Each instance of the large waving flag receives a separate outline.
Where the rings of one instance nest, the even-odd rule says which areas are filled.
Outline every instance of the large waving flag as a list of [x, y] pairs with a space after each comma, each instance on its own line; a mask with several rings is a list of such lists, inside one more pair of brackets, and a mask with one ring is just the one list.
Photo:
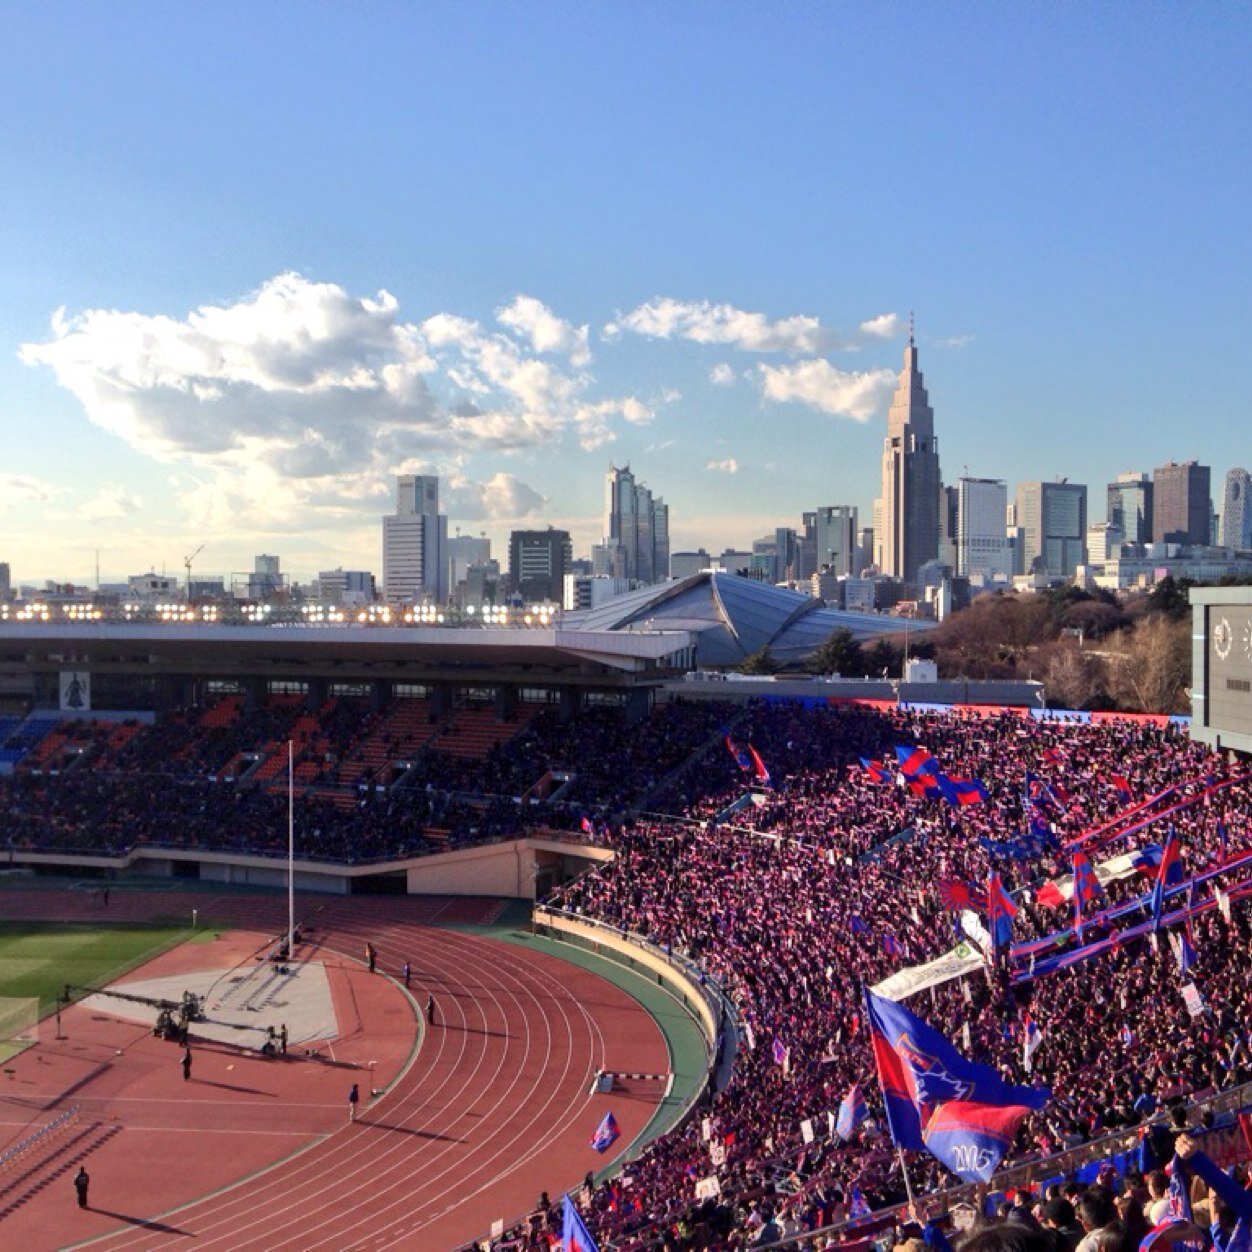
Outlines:
[[1128, 780], [1125, 776], [1115, 774], [1110, 776], [1110, 781], [1122, 802], [1128, 804], [1133, 801], [1133, 792], [1130, 784]]
[[562, 1239], [561, 1246], [562, 1252], [598, 1252], [597, 1245], [588, 1231], [580, 1213], [568, 1193], [564, 1196], [562, 1216]]
[[1084, 917], [1089, 915], [1092, 907], [1103, 893], [1103, 889], [1088, 857], [1079, 850], [1073, 854], [1073, 897], [1075, 913], [1075, 928], [1079, 942], [1081, 943]]
[[987, 889], [988, 907], [988, 928], [992, 936], [993, 952], [997, 952], [1011, 942], [1012, 934], [1012, 923], [1017, 913], [1017, 906], [1003, 886], [1000, 874], [993, 871], [989, 876]]
[[620, 1130], [614, 1116], [611, 1111], [606, 1113], [596, 1130], [591, 1140], [590, 1146], [598, 1153], [605, 1153], [620, 1136]]
[[754, 766], [756, 780], [765, 787], [772, 787], [771, 775], [758, 751], [749, 743], [749, 752]]
[[899, 764], [900, 771], [906, 779], [916, 779], [923, 774], [938, 775], [939, 771], [937, 760], [924, 747], [914, 745], [910, 746], [896, 746], [895, 751]]
[[863, 768], [869, 775], [871, 780], [876, 783], [887, 783], [893, 781], [893, 772], [885, 765], [878, 761], [861, 757], [860, 762]]
[[866, 991], [866, 1007], [877, 1068], [892, 1139], [899, 1148], [925, 1149], [966, 1181], [987, 1181], [1003, 1157], [1024, 1117], [1045, 1105], [1051, 1094], [1047, 1089], [1009, 1085], [991, 1067], [977, 1064], [960, 1055], [949, 1041], [897, 1003]]
[[856, 1129], [868, 1116], [868, 1109], [858, 1083], [853, 1085], [841, 1102], [835, 1124], [835, 1133], [845, 1141], [850, 1140]]
[[1159, 930], [1163, 913], [1165, 896], [1168, 889], [1182, 883], [1184, 879], [1184, 869], [1181, 858], [1181, 846], [1176, 832], [1171, 826], [1162, 855], [1150, 901], [1153, 924], [1153, 934]]
[[964, 806], [986, 802], [990, 797], [983, 783], [976, 779], [965, 780], [951, 778], [941, 772], [937, 777], [938, 785], [943, 798], [952, 806]]
[[954, 879], [939, 879], [935, 885], [941, 903], [944, 909], [955, 912], [971, 909], [986, 911], [987, 903], [985, 892], [974, 884]]
[[751, 758], [727, 735], [725, 739], [726, 746], [737, 764], [740, 770], [746, 773], [752, 772], [753, 766]]

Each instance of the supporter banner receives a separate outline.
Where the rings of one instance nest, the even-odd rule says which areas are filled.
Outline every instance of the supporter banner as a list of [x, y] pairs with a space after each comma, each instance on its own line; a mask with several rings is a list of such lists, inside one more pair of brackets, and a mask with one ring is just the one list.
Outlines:
[[[1096, 864], [1094, 868], [1097, 881], [1103, 886], [1109, 882], [1134, 876], [1139, 870], [1140, 853], [1136, 851], [1117, 856]], [[1071, 901], [1073, 893], [1073, 882], [1072, 875], [1065, 875], [1052, 880], [1050, 884], [1064, 901]], [[1042, 889], [1036, 893], [1036, 898], [1042, 905], [1050, 902]]]
[[91, 707], [91, 673], [86, 671], [62, 671], [59, 676], [60, 706], [61, 711], [89, 711]]
[[869, 989], [876, 995], [898, 1002], [928, 988], [940, 985], [982, 968], [984, 964], [984, 957], [973, 943], [963, 941], [949, 952], [931, 961], [898, 971]]

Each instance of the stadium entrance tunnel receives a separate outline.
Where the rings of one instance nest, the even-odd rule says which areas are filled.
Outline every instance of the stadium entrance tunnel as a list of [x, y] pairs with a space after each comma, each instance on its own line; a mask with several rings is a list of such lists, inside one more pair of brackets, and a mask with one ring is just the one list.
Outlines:
[[348, 879], [350, 894], [356, 896], [401, 896], [408, 893], [408, 878], [406, 872], [402, 871], [398, 873], [383, 873], [352, 878]]

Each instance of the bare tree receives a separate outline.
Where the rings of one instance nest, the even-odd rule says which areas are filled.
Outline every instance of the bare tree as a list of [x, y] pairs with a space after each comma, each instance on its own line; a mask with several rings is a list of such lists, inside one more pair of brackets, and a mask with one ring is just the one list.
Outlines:
[[1111, 679], [1114, 694], [1119, 706], [1144, 712], [1173, 713], [1188, 711], [1186, 688], [1190, 680], [1190, 619], [1172, 620], [1163, 613], [1149, 613], [1140, 620], [1133, 631], [1121, 631], [1114, 635]]

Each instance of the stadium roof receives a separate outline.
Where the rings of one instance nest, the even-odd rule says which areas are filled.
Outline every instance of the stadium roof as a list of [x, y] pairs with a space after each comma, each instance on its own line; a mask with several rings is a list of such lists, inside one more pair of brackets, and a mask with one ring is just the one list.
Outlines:
[[930, 629], [933, 624], [829, 608], [821, 600], [734, 574], [703, 572], [678, 581], [647, 587], [612, 599], [592, 609], [564, 615], [566, 629], [600, 631], [686, 630], [697, 637], [697, 664], [704, 668], [736, 665], [765, 646], [780, 663], [800, 662], [842, 626], [859, 642], [889, 634]]

